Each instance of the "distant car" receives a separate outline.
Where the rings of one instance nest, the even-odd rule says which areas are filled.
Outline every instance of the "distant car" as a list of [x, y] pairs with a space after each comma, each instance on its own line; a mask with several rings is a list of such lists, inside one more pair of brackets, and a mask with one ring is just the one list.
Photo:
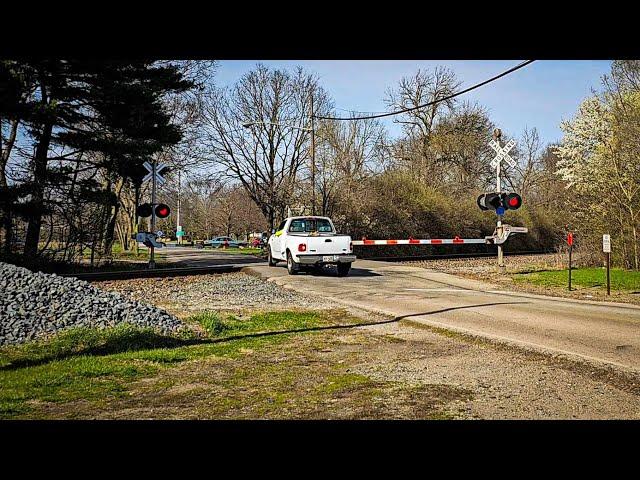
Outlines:
[[222, 236], [220, 237], [216, 237], [210, 240], [205, 240], [204, 244], [207, 246], [210, 246], [214, 248], [243, 248], [246, 244], [246, 242], [235, 240], [230, 237], [226, 236]]

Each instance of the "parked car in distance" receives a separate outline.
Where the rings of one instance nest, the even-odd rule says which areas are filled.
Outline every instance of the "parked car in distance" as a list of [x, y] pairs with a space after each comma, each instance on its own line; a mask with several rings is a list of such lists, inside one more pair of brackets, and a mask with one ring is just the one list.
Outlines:
[[247, 242], [235, 240], [230, 237], [226, 236], [220, 236], [209, 240], [205, 240], [204, 243], [205, 246], [210, 246], [214, 248], [244, 248]]
[[251, 246], [255, 248], [261, 248], [266, 247], [269, 236], [267, 232], [263, 232], [260, 237], [254, 237], [251, 242]]

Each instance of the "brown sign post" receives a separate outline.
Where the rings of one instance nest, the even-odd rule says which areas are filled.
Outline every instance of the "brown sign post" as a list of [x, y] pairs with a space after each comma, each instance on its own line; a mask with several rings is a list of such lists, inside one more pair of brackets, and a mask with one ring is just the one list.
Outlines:
[[572, 278], [572, 254], [573, 238], [573, 234], [574, 233], [570, 232], [567, 235], [567, 244], [569, 245], [569, 249], [568, 278], [568, 290], [571, 291], [572, 287], [571, 288]]

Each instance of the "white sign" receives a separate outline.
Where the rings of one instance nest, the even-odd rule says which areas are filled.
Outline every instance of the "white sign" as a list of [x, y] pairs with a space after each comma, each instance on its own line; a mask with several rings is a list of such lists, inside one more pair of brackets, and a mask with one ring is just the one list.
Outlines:
[[497, 167], [499, 163], [503, 161], [507, 161], [511, 167], [514, 167], [516, 163], [513, 158], [508, 155], [508, 153], [516, 144], [515, 140], [511, 139], [505, 146], [501, 148], [496, 140], [492, 140], [488, 143], [494, 151], [498, 154], [492, 159], [491, 164], [492, 167]]
[[606, 253], [610, 253], [611, 251], [611, 244], [610, 235], [606, 234], [604, 234], [603, 237], [603, 252]]
[[[157, 164], [155, 171], [155, 179], [157, 183], [161, 184], [165, 183], [166, 180], [160, 175], [160, 171], [168, 166], [165, 164]], [[148, 171], [149, 173], [143, 178], [143, 182], [150, 181], [153, 177], [153, 166], [148, 162], [144, 162], [143, 165]]]

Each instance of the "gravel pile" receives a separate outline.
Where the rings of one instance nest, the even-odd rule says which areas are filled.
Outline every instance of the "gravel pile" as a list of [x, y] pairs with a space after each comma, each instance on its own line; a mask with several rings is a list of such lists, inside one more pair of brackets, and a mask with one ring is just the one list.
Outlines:
[[317, 309], [336, 308], [335, 304], [322, 298], [303, 295], [294, 291], [284, 289], [272, 282], [268, 282], [244, 273], [235, 273], [187, 276], [179, 277], [149, 278], [98, 282], [94, 283], [104, 290], [116, 291], [131, 298], [165, 306], [168, 310], [179, 312], [197, 311], [207, 309], [231, 309], [242, 308], [274, 310], [296, 308], [307, 309]]
[[51, 334], [63, 329], [82, 326], [105, 328], [125, 322], [142, 327], [152, 327], [164, 333], [176, 332], [184, 326], [177, 318], [156, 307], [135, 301], [117, 293], [104, 291], [84, 281], [68, 277], [60, 277], [54, 274], [35, 273], [23, 268], [0, 262], [0, 345], [23, 342]]

